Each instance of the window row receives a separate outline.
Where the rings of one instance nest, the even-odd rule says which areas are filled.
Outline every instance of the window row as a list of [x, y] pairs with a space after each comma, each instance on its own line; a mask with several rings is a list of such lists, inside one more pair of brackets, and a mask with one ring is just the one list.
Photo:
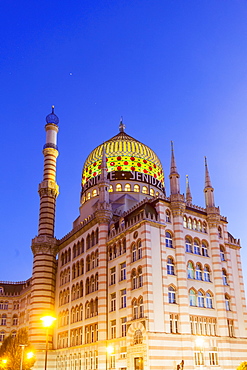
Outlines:
[[[98, 273], [95, 273], [97, 274], [90, 276], [92, 277], [86, 279], [85, 288], [85, 293], [86, 295], [94, 292], [98, 290]], [[75, 300], [83, 296], [83, 281], [80, 281], [80, 283], [74, 284], [71, 289], [71, 301]], [[68, 288], [60, 292], [59, 297], [59, 306], [66, 304], [70, 302], [70, 289]]]
[[203, 317], [195, 316], [190, 316], [190, 322], [191, 330], [191, 334], [196, 335], [201, 335], [216, 336], [217, 334], [217, 322], [216, 318]]
[[99, 261], [98, 250], [95, 250], [97, 251], [91, 253], [91, 255], [88, 255], [86, 258], [86, 272], [87, 272], [97, 267], [98, 267]]
[[[71, 307], [70, 314], [68, 309], [63, 311], [59, 313], [58, 318], [58, 327], [61, 327], [81, 321], [83, 321], [83, 304]], [[98, 315], [98, 299], [96, 296], [96, 298], [86, 302], [85, 305], [85, 319], [87, 319]]]
[[187, 277], [190, 279], [194, 279], [203, 281], [211, 282], [211, 271], [209, 266], [208, 265], [204, 265], [204, 268], [201, 263], [196, 263], [195, 265], [193, 261], [189, 261], [187, 265]]
[[11, 333], [7, 333], [3, 330], [1, 331], [0, 332], [0, 343], [4, 341], [5, 337], [10, 335], [12, 338], [15, 338], [17, 333], [14, 329]]
[[209, 308], [212, 309], [213, 307], [213, 294], [209, 291], [205, 294], [203, 290], [200, 290], [196, 291], [196, 290], [192, 288], [189, 292], [189, 300], [190, 306], [197, 307], [205, 308]]
[[108, 248], [108, 257], [109, 261], [110, 261], [125, 253], [126, 253], [126, 240], [125, 238], [121, 240], [120, 240], [116, 243], [114, 245], [110, 245]]
[[[56, 370], [65, 370], [69, 368], [71, 369], [78, 370], [76, 369], [82, 370], [82, 369], [86, 370], [93, 369], [97, 370], [98, 368], [98, 352], [99, 351], [95, 350], [93, 351], [85, 352], [84, 357], [84, 359], [82, 358], [81, 353], [68, 356], [68, 358], [66, 355], [62, 356], [57, 356], [56, 363]], [[84, 366], [83, 368], [83, 364], [84, 362]]]
[[8, 308], [8, 303], [10, 302], [6, 301], [0, 301], [0, 309], [3, 310], [7, 310]]
[[[206, 353], [202, 351], [200, 350], [202, 349], [199, 349], [194, 352], [194, 362], [196, 366], [202, 366], [207, 365], [206, 360], [205, 362]], [[208, 362], [210, 366], [218, 366], [219, 364], [218, 359], [218, 355], [217, 351], [211, 351], [208, 353], [209, 359], [209, 361]]]
[[0, 316], [0, 325], [2, 326], [6, 326], [7, 324], [7, 314], [3, 314], [1, 315]]
[[204, 220], [203, 223], [201, 220], [193, 219], [190, 217], [184, 216], [183, 219], [183, 224], [184, 228], [186, 228], [197, 231], [207, 233], [207, 224]]
[[196, 238], [192, 243], [192, 239], [190, 237], [186, 237], [185, 240], [185, 250], [187, 253], [191, 253], [199, 255], [206, 257], [209, 257], [208, 250], [208, 245], [206, 241], [202, 241], [202, 242], [201, 246], [200, 243]]

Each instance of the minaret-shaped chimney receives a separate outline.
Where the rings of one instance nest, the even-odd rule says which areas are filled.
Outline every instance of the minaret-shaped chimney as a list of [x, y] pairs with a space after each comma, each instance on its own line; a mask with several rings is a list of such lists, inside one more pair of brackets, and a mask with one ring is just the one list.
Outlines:
[[188, 175], [186, 175], [186, 203], [191, 204], [192, 202], [192, 197], [190, 189], [189, 180]]
[[180, 194], [179, 174], [178, 174], [176, 165], [174, 153], [173, 142], [171, 142], [171, 166], [169, 178], [170, 178], [170, 191], [171, 195], [176, 194]]
[[43, 181], [39, 184], [40, 206], [38, 235], [32, 240], [33, 266], [31, 296], [30, 325], [30, 341], [36, 350], [37, 358], [37, 362], [43, 361], [45, 349], [52, 347], [52, 332], [50, 329], [48, 337], [46, 337], [46, 331], [42, 325], [41, 318], [48, 315], [54, 315], [55, 293], [56, 260], [57, 248], [57, 241], [54, 235], [56, 199], [59, 193], [59, 189], [56, 180], [56, 160], [58, 156], [57, 141], [58, 126], [59, 120], [54, 111], [54, 106], [52, 106], [52, 112], [46, 118], [46, 123], [45, 127], [46, 133], [46, 142], [43, 148], [44, 162]]
[[204, 189], [205, 197], [205, 201], [206, 207], [215, 207], [214, 198], [214, 189], [212, 186], [209, 173], [207, 164], [207, 160], [205, 156], [205, 185]]

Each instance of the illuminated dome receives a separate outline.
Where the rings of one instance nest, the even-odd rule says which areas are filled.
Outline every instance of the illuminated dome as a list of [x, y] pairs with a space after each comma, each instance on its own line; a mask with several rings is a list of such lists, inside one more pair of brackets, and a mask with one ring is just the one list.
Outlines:
[[[106, 156], [108, 176], [111, 181], [116, 180], [125, 179], [132, 180], [135, 173], [137, 173], [137, 180], [142, 181], [143, 178], [147, 180], [155, 186], [159, 183], [164, 189], [164, 175], [161, 163], [155, 152], [147, 146], [130, 136], [124, 132], [124, 126], [121, 121], [119, 128], [121, 128], [119, 133], [107, 141], [98, 146], [90, 153], [85, 162], [82, 174], [82, 193], [90, 187], [96, 184], [97, 180], [101, 172], [101, 166], [103, 151], [104, 147]], [[111, 172], [114, 172], [114, 180], [112, 176]]]

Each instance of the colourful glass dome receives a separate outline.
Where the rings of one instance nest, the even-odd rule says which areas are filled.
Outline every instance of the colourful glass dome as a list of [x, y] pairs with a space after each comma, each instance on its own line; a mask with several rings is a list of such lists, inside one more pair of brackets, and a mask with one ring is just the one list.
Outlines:
[[164, 175], [161, 163], [155, 152], [147, 146], [125, 133], [120, 123], [120, 132], [112, 138], [98, 146], [90, 153], [85, 162], [82, 174], [82, 187], [88, 188], [88, 182], [93, 184], [94, 182], [90, 180], [101, 174], [101, 166], [103, 151], [103, 147], [105, 150], [108, 173], [115, 171], [119, 174], [119, 172], [132, 173], [138, 172], [142, 174], [149, 175], [161, 183], [164, 188]]

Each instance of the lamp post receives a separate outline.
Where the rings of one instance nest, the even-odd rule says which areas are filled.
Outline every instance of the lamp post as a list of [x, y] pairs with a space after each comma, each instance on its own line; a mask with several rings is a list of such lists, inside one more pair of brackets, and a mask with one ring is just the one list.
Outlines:
[[46, 342], [45, 359], [45, 365], [44, 369], [46, 370], [47, 368], [48, 349], [48, 339], [49, 329], [52, 325], [56, 318], [55, 318], [51, 316], [45, 316], [40, 319], [43, 321], [43, 325], [46, 329]]
[[21, 357], [20, 366], [20, 370], [22, 370], [23, 366], [24, 352], [24, 350], [27, 345], [28, 344], [21, 344], [19, 345], [21, 348]]

